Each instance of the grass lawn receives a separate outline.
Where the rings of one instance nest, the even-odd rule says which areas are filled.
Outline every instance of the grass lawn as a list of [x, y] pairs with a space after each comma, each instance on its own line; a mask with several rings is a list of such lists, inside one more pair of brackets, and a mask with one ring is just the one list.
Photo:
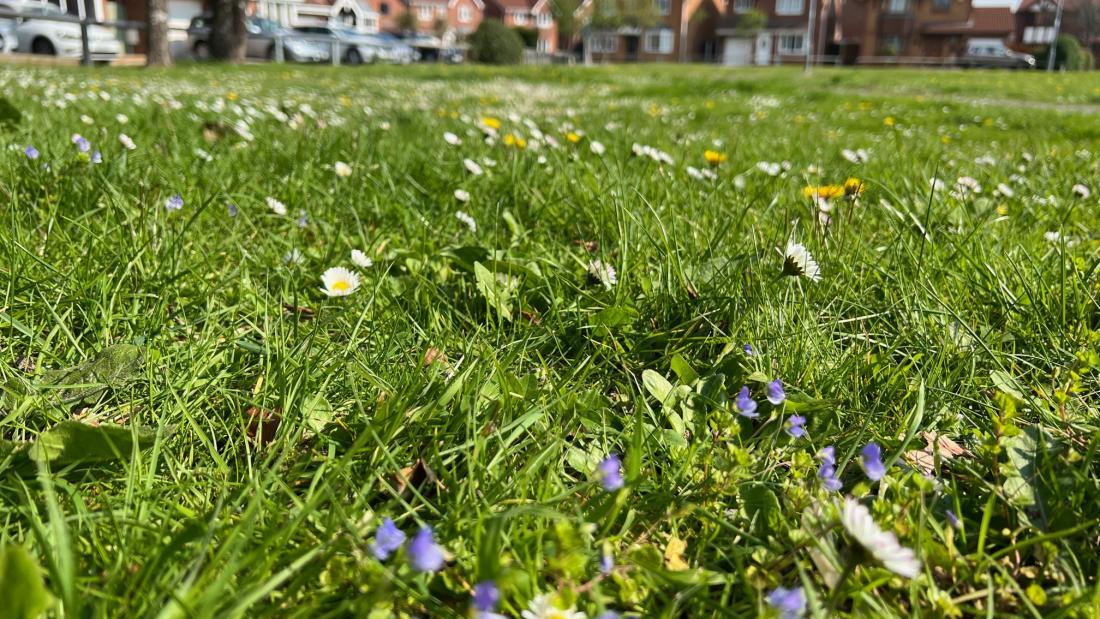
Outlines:
[[712, 67], [556, 68], [191, 66], [164, 71], [0, 68], [0, 402], [0, 596], [14, 617], [211, 617], [473, 617], [477, 606], [511, 617], [592, 619], [610, 611], [642, 617], [1099, 617], [1100, 554], [1100, 352], [1100, 75], [988, 72], [734, 70]]

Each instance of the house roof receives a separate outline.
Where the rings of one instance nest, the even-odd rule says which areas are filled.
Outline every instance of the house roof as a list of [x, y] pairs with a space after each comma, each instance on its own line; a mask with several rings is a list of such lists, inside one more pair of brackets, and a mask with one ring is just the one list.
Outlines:
[[974, 7], [967, 21], [934, 22], [923, 25], [921, 29], [921, 33], [936, 35], [1006, 35], [1015, 31], [1015, 20], [1012, 11], [1007, 7]]
[[[479, 11], [483, 11], [485, 7], [482, 0], [471, 0], [475, 6]], [[448, 7], [451, 8], [458, 4], [459, 0], [449, 0]]]

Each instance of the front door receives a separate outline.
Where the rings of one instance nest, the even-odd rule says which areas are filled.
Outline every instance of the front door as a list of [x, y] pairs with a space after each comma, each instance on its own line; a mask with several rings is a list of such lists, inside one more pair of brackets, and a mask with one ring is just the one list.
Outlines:
[[766, 65], [771, 64], [772, 56], [772, 34], [768, 32], [761, 32], [756, 36], [755, 57], [755, 64], [760, 65]]
[[627, 61], [636, 61], [638, 56], [638, 50], [640, 37], [636, 35], [628, 35], [624, 37], [625, 41], [625, 53]]
[[751, 64], [754, 41], [749, 38], [737, 38], [729, 37], [724, 40], [724, 46], [723, 63], [728, 66], [743, 66]]

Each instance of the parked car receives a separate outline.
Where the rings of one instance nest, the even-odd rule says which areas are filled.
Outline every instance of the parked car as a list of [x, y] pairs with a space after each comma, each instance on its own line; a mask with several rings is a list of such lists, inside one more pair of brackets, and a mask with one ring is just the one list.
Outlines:
[[361, 33], [349, 28], [321, 25], [296, 27], [295, 31], [308, 37], [312, 41], [327, 45], [331, 51], [334, 41], [338, 49], [341, 62], [352, 65], [357, 65], [365, 62], [369, 63], [381, 60], [388, 60], [388, 51], [382, 43], [369, 35]]
[[[76, 18], [62, 11], [56, 5], [26, 0], [1, 0], [0, 5], [0, 19], [6, 14], [23, 14], [31, 17], [11, 17], [4, 20], [14, 22], [15, 47], [19, 52], [69, 57], [82, 57], [82, 44], [81, 25], [72, 21], [55, 21], [47, 18]], [[113, 60], [122, 52], [122, 46], [113, 29], [93, 24], [88, 26], [89, 49], [93, 62], [107, 62]]]
[[13, 18], [4, 18], [0, 17], [0, 53], [7, 53], [15, 51], [17, 44], [17, 30], [18, 22]]
[[[259, 58], [274, 60], [276, 56], [277, 39], [282, 39], [284, 59], [291, 62], [328, 62], [331, 57], [330, 48], [322, 43], [310, 40], [267, 19], [250, 17], [246, 23], [247, 40], [246, 45], [246, 56], [250, 58]], [[212, 27], [212, 14], [202, 14], [192, 19], [188, 29], [188, 43], [194, 57], [201, 60], [210, 58], [210, 39]]]
[[390, 61], [400, 64], [407, 64], [415, 61], [419, 59], [419, 54], [409, 45], [405, 43], [402, 39], [391, 33], [379, 33], [372, 36], [388, 49], [388, 56]]
[[1023, 69], [1036, 68], [1036, 59], [1032, 55], [1018, 52], [1008, 49], [1003, 42], [994, 42], [972, 43], [968, 46], [966, 54], [960, 60], [960, 64], [967, 68], [1000, 68]]

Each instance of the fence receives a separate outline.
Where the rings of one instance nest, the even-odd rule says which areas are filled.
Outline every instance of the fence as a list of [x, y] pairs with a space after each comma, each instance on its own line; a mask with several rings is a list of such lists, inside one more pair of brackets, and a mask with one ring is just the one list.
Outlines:
[[[145, 30], [146, 26], [144, 22], [126, 21], [97, 21], [89, 16], [79, 17], [63, 13], [51, 14], [47, 11], [31, 13], [9, 11], [0, 9], [0, 19], [11, 19], [21, 24], [27, 21], [79, 24], [81, 42], [80, 65], [90, 65], [94, 62], [89, 33], [89, 29], [93, 26], [106, 27], [125, 32], [126, 40], [131, 44], [136, 43], [139, 32]], [[59, 56], [64, 54], [55, 48]], [[20, 52], [30, 51], [19, 49]]]

